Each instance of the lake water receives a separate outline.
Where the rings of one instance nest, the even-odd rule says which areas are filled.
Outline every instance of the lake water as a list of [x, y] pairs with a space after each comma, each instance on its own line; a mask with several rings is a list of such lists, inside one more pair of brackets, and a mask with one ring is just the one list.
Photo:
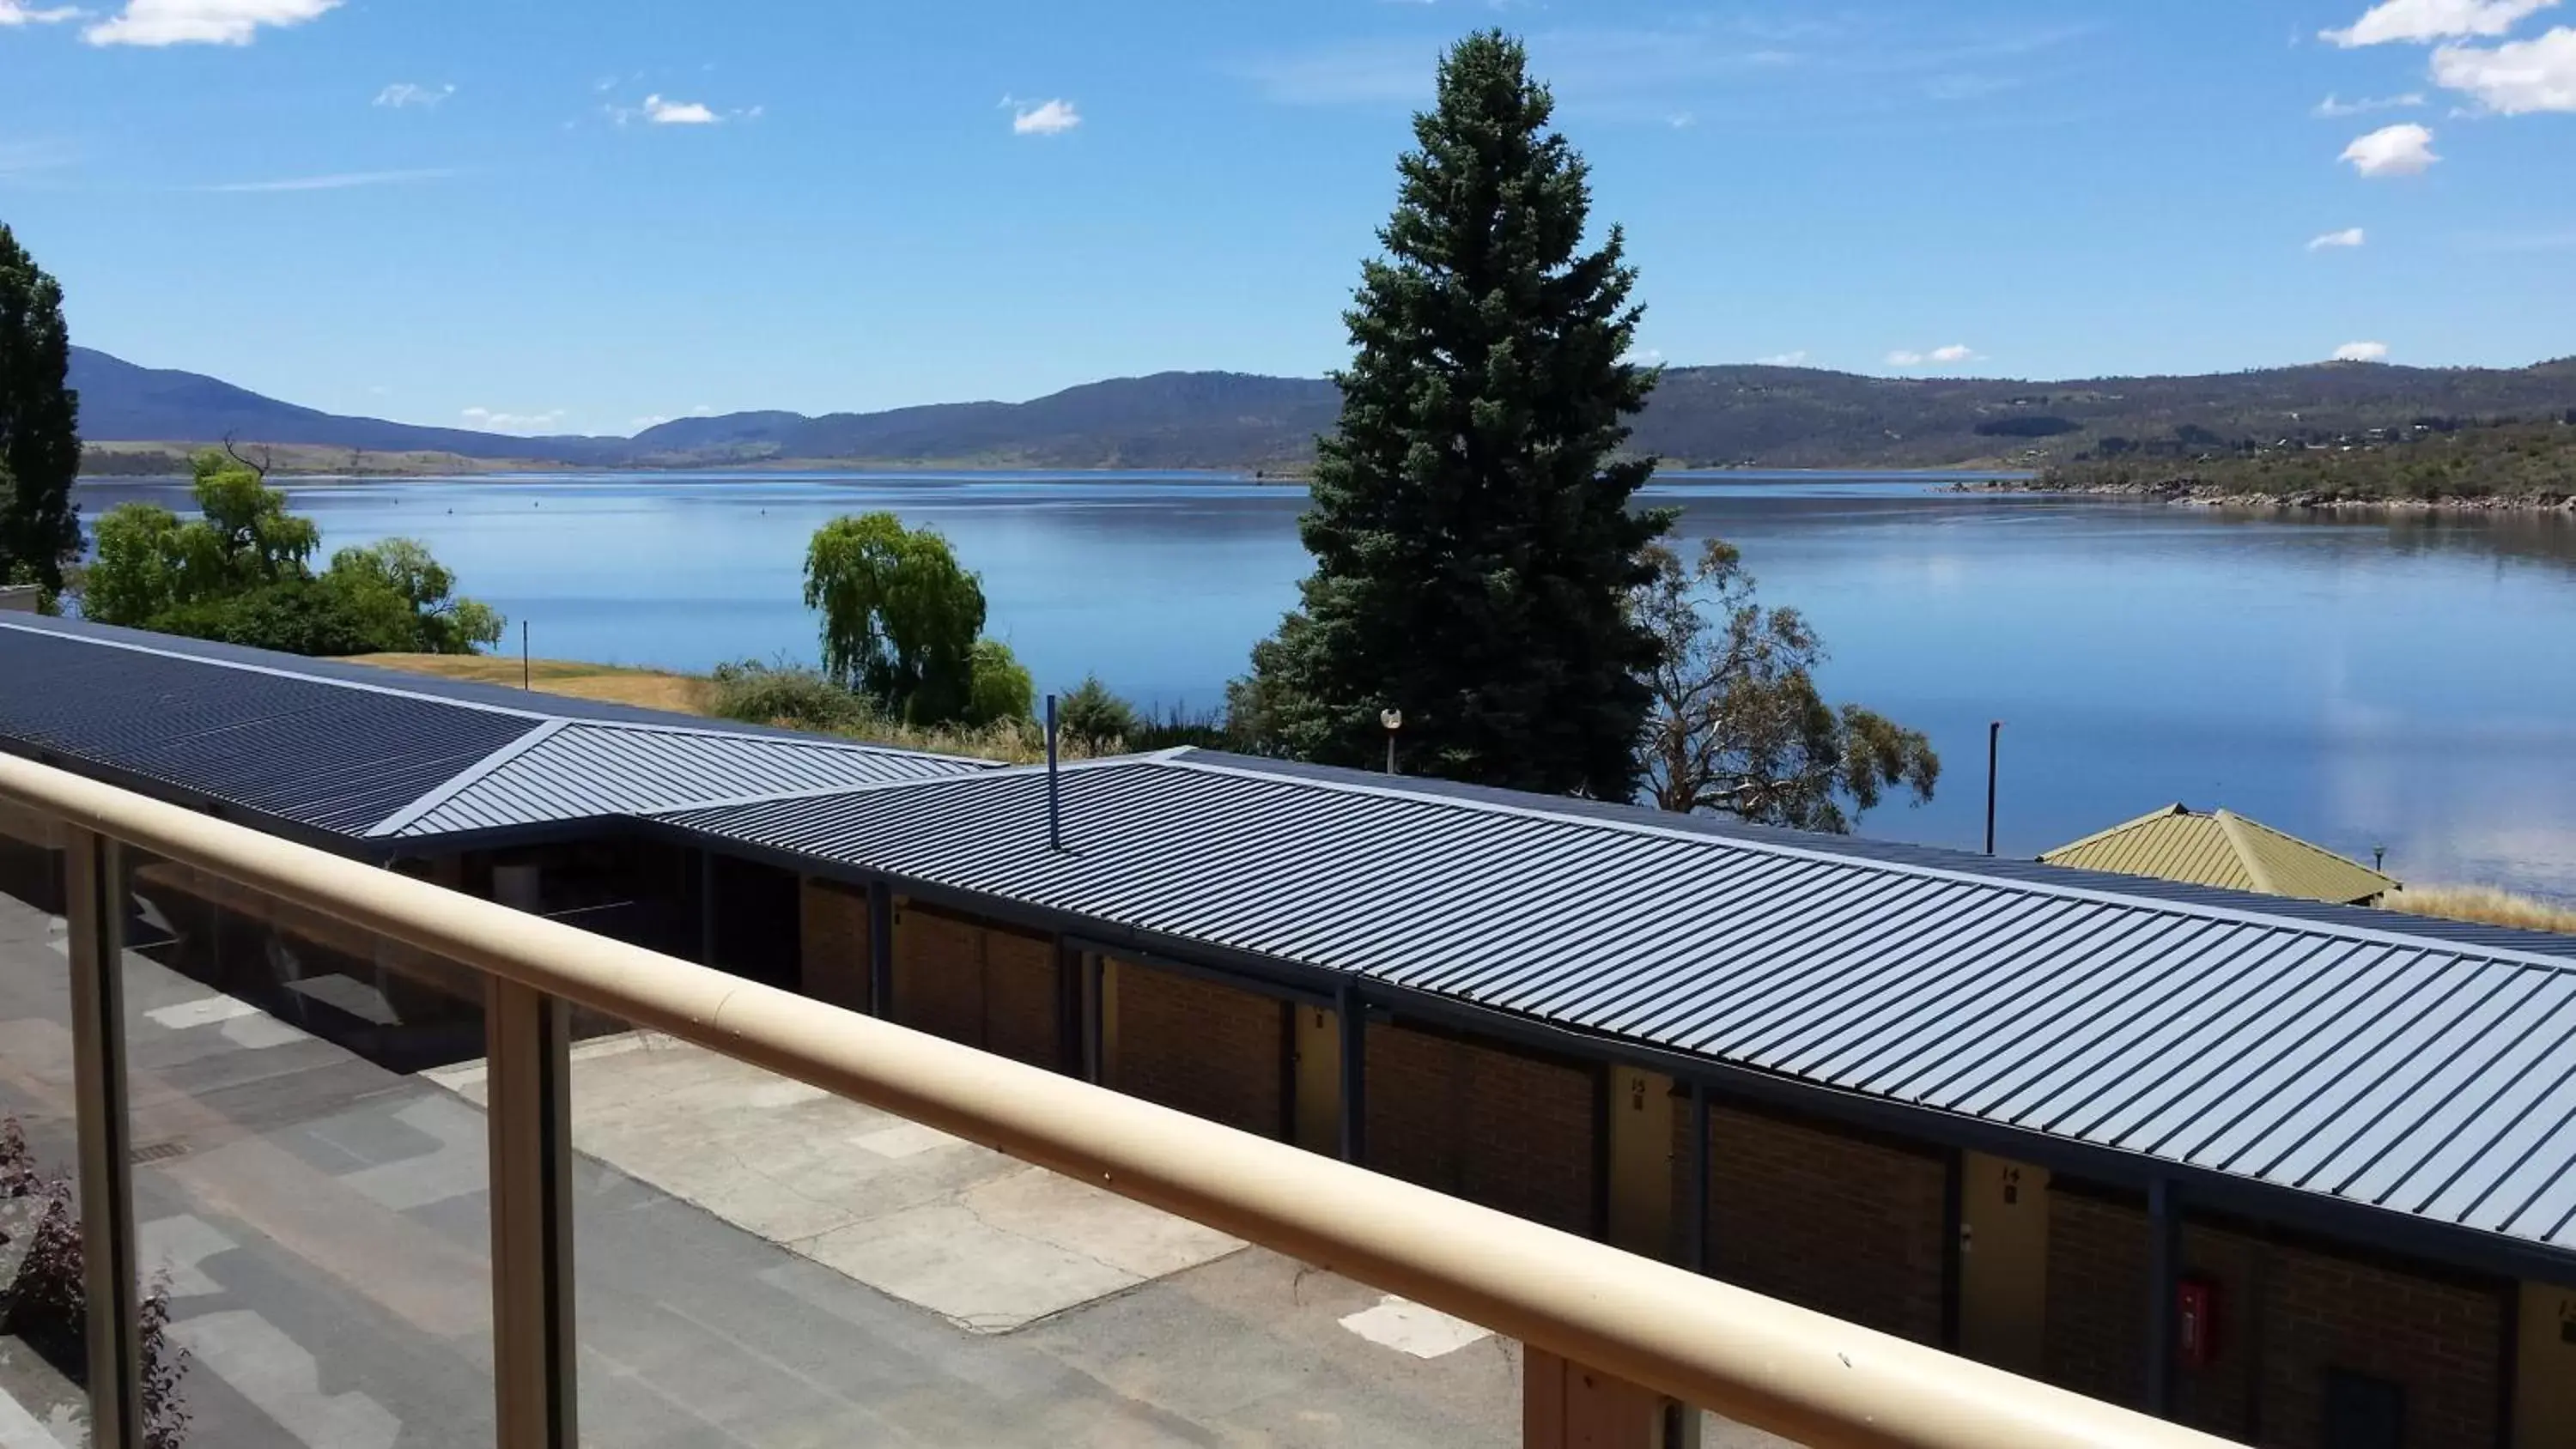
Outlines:
[[[1932, 806], [1883, 805], [1862, 821], [1864, 834], [1974, 848], [1982, 833], [1986, 721], [2004, 719], [1998, 845], [2025, 856], [2166, 803], [2228, 807], [2367, 860], [2382, 845], [2392, 874], [2424, 882], [2474, 880], [2576, 900], [2576, 522], [2561, 516], [2317, 522], [2241, 517], [2143, 502], [1948, 494], [1932, 479], [1731, 476], [1659, 482], [1653, 501], [1682, 507], [1684, 540], [1719, 534], [1739, 544], [1768, 601], [1803, 608], [1833, 649], [1826, 687], [1930, 733], [1947, 767]], [[1008, 640], [1045, 688], [1066, 688], [1090, 671], [1139, 701], [1209, 705], [1288, 606], [1309, 563], [1295, 534], [1303, 490], [1193, 475], [623, 475], [289, 484], [294, 507], [320, 521], [326, 549], [400, 534], [424, 539], [470, 592], [529, 625], [536, 655], [698, 669], [726, 659], [815, 656], [815, 625], [798, 600], [803, 546], [822, 521], [880, 507], [943, 530], [985, 582], [990, 632]], [[134, 498], [187, 506], [179, 484], [84, 484], [89, 515]]]

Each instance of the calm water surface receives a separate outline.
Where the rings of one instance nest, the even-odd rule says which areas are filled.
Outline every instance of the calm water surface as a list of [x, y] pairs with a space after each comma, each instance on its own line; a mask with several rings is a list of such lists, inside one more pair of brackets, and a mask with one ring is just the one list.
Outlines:
[[[1982, 832], [1985, 721], [2005, 720], [1999, 848], [2024, 856], [2163, 804], [2224, 805], [2365, 859], [2383, 845], [2393, 874], [2425, 881], [2477, 880], [2576, 899], [2576, 524], [2564, 518], [2295, 522], [2128, 502], [1944, 494], [1931, 480], [1732, 476], [1659, 483], [1654, 501], [1681, 507], [1685, 540], [1719, 534], [1739, 544], [1768, 601], [1802, 607], [1833, 649], [1826, 686], [1930, 732], [1949, 770], [1932, 806], [1884, 805], [1863, 820], [1865, 834], [1974, 848]], [[1208, 706], [1293, 599], [1308, 562], [1295, 533], [1303, 490], [1190, 475], [622, 475], [290, 484], [294, 508], [319, 520], [327, 548], [401, 534], [424, 539], [476, 597], [530, 623], [535, 654], [693, 669], [740, 657], [812, 659], [815, 625], [798, 600], [804, 541], [828, 517], [882, 507], [942, 529], [985, 582], [992, 632], [1008, 640], [1046, 688], [1068, 687], [1090, 671], [1139, 700]], [[89, 514], [135, 498], [187, 506], [179, 484], [84, 484]]]

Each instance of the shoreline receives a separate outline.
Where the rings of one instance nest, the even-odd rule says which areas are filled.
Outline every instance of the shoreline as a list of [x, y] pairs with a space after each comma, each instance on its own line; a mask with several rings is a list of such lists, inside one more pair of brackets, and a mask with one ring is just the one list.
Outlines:
[[2036, 479], [1965, 481], [1951, 485], [1947, 491], [1958, 493], [2001, 493], [2097, 498], [2123, 498], [2191, 507], [2289, 512], [2434, 514], [2552, 514], [2576, 517], [2576, 494], [2407, 497], [2359, 497], [2330, 495], [2311, 491], [2283, 494], [2248, 492], [2210, 484], [2177, 482], [2065, 484]]

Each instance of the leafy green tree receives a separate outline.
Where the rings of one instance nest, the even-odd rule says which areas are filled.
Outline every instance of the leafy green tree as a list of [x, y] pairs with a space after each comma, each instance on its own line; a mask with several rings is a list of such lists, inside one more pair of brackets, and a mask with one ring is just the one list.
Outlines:
[[340, 592], [348, 609], [373, 615], [382, 631], [408, 635], [408, 652], [463, 654], [498, 643], [505, 623], [498, 612], [478, 601], [453, 595], [454, 577], [419, 541], [393, 537], [370, 547], [343, 548], [334, 554], [323, 582]]
[[968, 705], [962, 718], [967, 724], [984, 725], [1006, 720], [1027, 720], [1032, 716], [1034, 689], [1031, 673], [1019, 663], [1010, 648], [1000, 641], [987, 638], [979, 640], [973, 647]]
[[944, 723], [964, 717], [973, 708], [977, 641], [987, 610], [978, 577], [959, 565], [946, 539], [933, 528], [907, 529], [893, 513], [881, 512], [832, 520], [812, 536], [805, 568], [804, 602], [822, 613], [821, 644], [825, 671], [842, 684], [869, 696], [888, 714], [914, 724]]
[[1440, 62], [1436, 107], [1414, 119], [1417, 147], [1399, 160], [1399, 200], [1345, 318], [1356, 356], [1336, 377], [1343, 399], [1337, 432], [1321, 441], [1303, 537], [1317, 564], [1296, 613], [1254, 651], [1252, 674], [1231, 691], [1236, 723], [1263, 748], [1328, 763], [1368, 766], [1383, 758], [1382, 709], [1402, 710], [1402, 757], [1413, 771], [1524, 789], [1629, 799], [1655, 644], [1628, 614], [1628, 592], [1652, 576], [1639, 551], [1669, 526], [1668, 515], [1629, 508], [1653, 461], [1618, 456], [1658, 374], [1626, 360], [1640, 315], [1618, 227], [1597, 250], [1583, 251], [1590, 202], [1587, 165], [1551, 125], [1551, 93], [1527, 74], [1524, 47], [1496, 31], [1463, 39]]
[[1819, 636], [1796, 609], [1764, 607], [1735, 547], [1712, 538], [1693, 568], [1660, 543], [1645, 551], [1654, 576], [1633, 595], [1634, 617], [1659, 641], [1658, 659], [1646, 676], [1654, 703], [1644, 733], [1645, 785], [1659, 807], [1676, 812], [1712, 811], [1791, 828], [1844, 833], [1890, 789], [1904, 787], [1919, 804], [1932, 798], [1941, 764], [1925, 736], [1857, 705], [1829, 706], [1813, 679], [1826, 654]]
[[77, 394], [67, 386], [69, 353], [59, 285], [29, 257], [6, 225], [0, 223], [0, 583], [36, 582], [50, 595], [62, 590], [64, 566], [79, 555], [81, 541], [77, 512], [69, 494], [79, 468]]
[[452, 575], [417, 541], [394, 538], [369, 547], [341, 549], [319, 576], [309, 568], [320, 534], [311, 520], [288, 513], [283, 493], [267, 487], [258, 466], [211, 451], [196, 459], [194, 493], [200, 516], [188, 521], [157, 505], [127, 504], [107, 512], [97, 526], [97, 557], [82, 576], [82, 614], [102, 622], [311, 655], [393, 652], [469, 653], [501, 636], [502, 617], [481, 602], [454, 596]]

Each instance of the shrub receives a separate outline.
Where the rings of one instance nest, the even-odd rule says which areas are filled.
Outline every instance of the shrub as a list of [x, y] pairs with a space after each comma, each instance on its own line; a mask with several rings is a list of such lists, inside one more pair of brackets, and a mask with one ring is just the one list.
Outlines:
[[[29, 1243], [13, 1281], [0, 1285], [0, 1330], [16, 1335], [74, 1382], [86, 1385], [86, 1271], [82, 1227], [68, 1178], [44, 1176], [36, 1167], [21, 1127], [15, 1118], [0, 1118], [0, 1198], [42, 1200]], [[179, 1449], [191, 1419], [179, 1393], [189, 1356], [169, 1335], [170, 1291], [165, 1272], [146, 1285], [137, 1313], [142, 1363], [142, 1436], [144, 1449]]]
[[1134, 744], [1142, 733], [1145, 721], [1131, 704], [1108, 689], [1096, 675], [1087, 675], [1077, 688], [1059, 698], [1057, 718], [1060, 734], [1067, 739], [1082, 742], [1098, 749], [1108, 749], [1122, 743]]
[[876, 712], [867, 700], [814, 668], [748, 660], [718, 666], [713, 673], [707, 703], [712, 714], [744, 722], [829, 731], [858, 731], [873, 722]]
[[1242, 742], [1236, 738], [1223, 711], [1216, 708], [1193, 712], [1175, 704], [1150, 717], [1141, 717], [1137, 726], [1127, 738], [1129, 748], [1140, 751], [1161, 750], [1184, 746], [1203, 748], [1241, 750]]

